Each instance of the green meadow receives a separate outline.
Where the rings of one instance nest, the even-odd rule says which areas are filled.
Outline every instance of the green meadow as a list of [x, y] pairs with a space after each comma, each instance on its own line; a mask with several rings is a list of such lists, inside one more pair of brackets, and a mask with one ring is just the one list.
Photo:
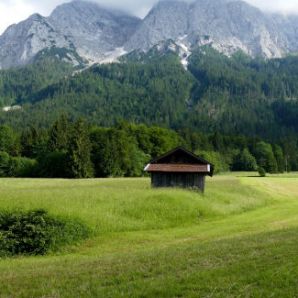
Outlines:
[[72, 219], [77, 219], [86, 224], [92, 231], [91, 237], [74, 245], [62, 247], [60, 251], [45, 256], [4, 258], [0, 259], [0, 297], [164, 297], [298, 297], [298, 174], [275, 175], [264, 178], [257, 177], [248, 173], [232, 173], [207, 179], [206, 191], [204, 195], [194, 191], [175, 189], [151, 189], [149, 178], [71, 180], [47, 179], [0, 179], [0, 210], [33, 210], [43, 208], [52, 215]]

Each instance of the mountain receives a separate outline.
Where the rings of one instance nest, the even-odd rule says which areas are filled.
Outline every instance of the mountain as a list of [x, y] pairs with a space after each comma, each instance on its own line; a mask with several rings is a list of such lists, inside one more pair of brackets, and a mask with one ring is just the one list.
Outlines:
[[50, 48], [54, 46], [58, 48], [71, 48], [71, 43], [65, 36], [57, 32], [47, 19], [37, 14], [35, 14], [28, 18], [27, 20], [15, 25], [9, 27], [0, 38], [0, 69], [16, 66], [24, 65], [32, 61], [33, 58], [42, 50], [46, 48]]
[[186, 2], [174, 1], [162, 1], [152, 8], [152, 9], [142, 22], [138, 29], [124, 47], [129, 51], [140, 49], [147, 50], [154, 46], [162, 41], [165, 41], [169, 39], [173, 40], [177, 40], [179, 37], [183, 37], [187, 32], [189, 26], [188, 22], [189, 6]]
[[135, 31], [141, 20], [119, 11], [110, 9], [106, 9], [94, 3], [82, 1], [75, 1], [70, 3], [64, 4], [56, 8], [48, 19], [50, 23], [54, 24], [57, 31], [62, 32], [65, 37], [70, 41], [80, 56], [92, 63], [100, 61], [111, 55], [111, 53], [121, 53], [121, 48]]
[[0, 69], [23, 65], [31, 63], [40, 51], [56, 48], [67, 52], [64, 58], [75, 65], [99, 63], [112, 62], [124, 54], [136, 51], [148, 51], [153, 47], [169, 40], [178, 46], [179, 52], [183, 52], [182, 59], [183, 64], [187, 65], [187, 59], [196, 48], [207, 44], [228, 56], [240, 50], [253, 57], [278, 58], [289, 54], [298, 52], [298, 17], [266, 13], [242, 1], [236, 0], [195, 0], [191, 3], [178, 0], [164, 0], [155, 5], [143, 20], [120, 11], [105, 8], [91, 2], [77, 0], [58, 6], [47, 19], [37, 14], [18, 24], [10, 26], [0, 37]]
[[268, 58], [273, 58], [280, 57], [289, 52], [297, 51], [298, 47], [297, 42], [298, 35], [297, 30], [298, 17], [286, 17], [278, 16], [277, 21], [275, 16], [264, 13], [260, 10], [242, 1], [213, 0], [209, 1], [201, 0], [197, 0], [189, 4], [185, 2], [177, 1], [163, 1], [158, 3], [151, 11], [143, 21], [141, 25], [126, 45], [127, 51], [138, 49], [147, 50], [161, 41], [169, 39], [179, 42], [190, 48], [210, 44], [216, 49], [228, 55], [240, 50], [249, 55], [254, 56], [262, 56]]
[[41, 50], [56, 48], [67, 50], [70, 61], [77, 66], [80, 62], [75, 56], [74, 52], [79, 55], [81, 60], [85, 60], [85, 64], [95, 63], [114, 56], [119, 56], [122, 52], [121, 48], [128, 39], [134, 32], [141, 21], [137, 18], [118, 11], [104, 8], [94, 3], [82, 1], [75, 1], [58, 6], [48, 18], [43, 17], [37, 14], [33, 15], [26, 20], [18, 24], [10, 26], [0, 37], [0, 69], [23, 65], [30, 63]]
[[[241, 1], [212, 0], [208, 1], [198, 0], [190, 4], [180, 1], [163, 1], [157, 4], [143, 20], [84, 1], [76, 1], [57, 7], [48, 19], [36, 14], [20, 24], [10, 26], [0, 38], [0, 61], [1, 65], [0, 76], [0, 123], [7, 123], [19, 129], [31, 125], [42, 127], [49, 126], [62, 112], [74, 119], [84, 116], [90, 123], [110, 126], [123, 119], [137, 123], [156, 124], [177, 129], [189, 129], [193, 131], [218, 132], [259, 136], [268, 139], [291, 137], [297, 144], [298, 122], [298, 58], [295, 54], [298, 46], [297, 30], [298, 22], [295, 16], [268, 15]], [[90, 65], [97, 61], [107, 62], [117, 59], [118, 63], [102, 63]], [[23, 67], [8, 69], [19, 65]]]

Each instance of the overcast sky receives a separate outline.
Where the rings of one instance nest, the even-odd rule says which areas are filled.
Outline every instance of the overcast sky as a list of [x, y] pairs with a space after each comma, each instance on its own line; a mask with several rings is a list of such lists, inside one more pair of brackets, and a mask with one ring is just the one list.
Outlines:
[[[54, 8], [59, 4], [71, 1], [69, 0], [0, 0], [0, 34], [10, 25], [25, 19], [30, 15], [37, 12], [45, 16], [49, 15]], [[128, 10], [134, 14], [143, 17], [157, 0], [92, 0], [95, 2], [106, 5], [111, 5]], [[248, 0], [246, 1], [265, 10], [278, 11], [286, 13], [288, 12], [293, 13], [293, 12], [298, 13], [298, 0]]]

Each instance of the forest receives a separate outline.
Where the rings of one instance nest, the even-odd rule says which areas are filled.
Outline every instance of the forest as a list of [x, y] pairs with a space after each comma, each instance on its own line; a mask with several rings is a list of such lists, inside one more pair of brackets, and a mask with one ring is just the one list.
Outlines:
[[1, 105], [21, 105], [21, 110], [0, 113], [0, 123], [7, 124], [16, 128], [32, 125], [40, 127], [49, 127], [61, 113], [66, 113], [74, 119], [86, 118], [91, 124], [110, 127], [122, 120], [138, 124], [156, 125], [176, 130], [186, 128], [199, 132], [210, 133], [218, 131], [226, 135], [238, 135], [257, 136], [277, 143], [290, 136], [297, 139], [298, 125], [298, 57], [291, 56], [280, 59], [264, 60], [260, 58], [253, 59], [238, 52], [231, 57], [227, 57], [208, 47], [195, 50], [189, 59], [188, 71], [183, 68], [177, 55], [171, 52], [156, 52], [139, 55], [130, 54], [123, 62], [105, 65], [97, 65], [82, 71], [72, 69], [69, 64], [60, 62], [54, 57], [43, 57], [31, 65], [18, 69], [0, 71], [0, 101]]
[[178, 146], [183, 146], [205, 158], [215, 165], [216, 173], [228, 171], [256, 171], [260, 168], [269, 173], [282, 173], [286, 171], [298, 170], [298, 156], [296, 148], [291, 153], [285, 144], [268, 143], [259, 138], [240, 136], [228, 136], [217, 133], [207, 134], [197, 133], [190, 130], [175, 131], [161, 127], [131, 124], [127, 122], [121, 122], [110, 128], [91, 125], [83, 119], [72, 121], [65, 115], [61, 115], [48, 129], [32, 127], [24, 129], [21, 133], [6, 125], [0, 127], [0, 177], [86, 178], [99, 177], [137, 177], [145, 175], [143, 171], [145, 165], [152, 159]]
[[122, 59], [121, 63], [99, 65], [83, 70], [57, 59], [58, 50], [40, 55], [33, 64], [21, 68], [0, 71], [0, 107], [18, 105], [20, 109], [0, 112], [0, 132], [1, 176], [70, 177], [77, 178], [84, 177], [143, 176], [143, 165], [151, 159], [181, 144], [214, 163], [217, 172], [232, 170], [255, 170], [261, 168], [270, 173], [298, 170], [298, 57], [293, 56], [269, 60], [249, 57], [240, 52], [230, 57], [225, 56], [209, 47], [202, 47], [193, 52], [189, 60], [188, 71], [182, 67], [178, 55], [169, 50], [160, 52], [155, 48], [147, 53], [132, 53]]

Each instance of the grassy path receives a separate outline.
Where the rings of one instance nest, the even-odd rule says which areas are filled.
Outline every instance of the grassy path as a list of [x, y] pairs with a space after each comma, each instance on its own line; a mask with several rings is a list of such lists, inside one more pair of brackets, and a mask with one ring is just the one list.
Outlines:
[[[208, 182], [208, 191], [205, 197], [191, 192], [176, 190], [150, 190], [146, 179], [69, 181], [4, 180], [0, 182], [0, 205], [5, 209], [12, 206], [27, 209], [39, 207], [47, 208], [53, 213], [81, 218], [94, 228], [95, 237], [76, 247], [68, 248], [59, 255], [0, 260], [0, 297], [298, 297], [298, 178], [271, 177], [266, 179], [225, 176], [220, 176]], [[82, 203], [80, 196], [85, 198]], [[57, 185], [53, 191], [53, 184]]]

